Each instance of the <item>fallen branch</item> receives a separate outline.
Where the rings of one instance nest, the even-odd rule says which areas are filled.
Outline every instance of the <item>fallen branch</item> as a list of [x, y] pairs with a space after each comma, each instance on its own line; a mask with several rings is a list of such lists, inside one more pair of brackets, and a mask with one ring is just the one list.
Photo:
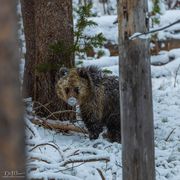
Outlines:
[[73, 157], [61, 162], [59, 165], [62, 166], [66, 166], [67, 164], [76, 163], [80, 163], [84, 162], [83, 163], [87, 162], [91, 162], [102, 161], [108, 162], [110, 161], [109, 157], [106, 156], [102, 157], [104, 156], [99, 156], [99, 157], [95, 155], [91, 155], [93, 156], [79, 157]]
[[81, 128], [70, 124], [66, 124], [62, 122], [59, 121], [58, 123], [54, 123], [53, 121], [53, 123], [45, 120], [39, 119], [33, 119], [32, 122], [33, 123], [37, 125], [43, 126], [44, 128], [56, 131], [57, 132], [64, 132], [71, 131], [80, 133], [84, 133], [86, 134], [88, 133], [87, 130]]

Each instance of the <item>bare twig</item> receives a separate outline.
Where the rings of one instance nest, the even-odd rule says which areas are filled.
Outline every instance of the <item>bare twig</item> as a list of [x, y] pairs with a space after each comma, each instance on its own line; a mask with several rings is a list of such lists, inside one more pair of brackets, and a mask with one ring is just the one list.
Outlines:
[[101, 170], [97, 168], [97, 170], [99, 174], [100, 175], [102, 180], [105, 180], [105, 178]]
[[78, 155], [80, 151], [78, 150], [77, 150], [72, 153], [73, 154], [68, 155], [68, 157], [75, 156], [73, 155]]
[[50, 162], [41, 158], [35, 157], [29, 157], [27, 160], [27, 161], [32, 160], [36, 160], [44, 162], [48, 164], [50, 164]]
[[68, 170], [74, 168], [78, 167], [86, 163], [87, 162], [83, 162], [75, 166], [63, 169], [56, 171], [55, 172], [55, 173]]
[[25, 120], [26, 129], [27, 127], [29, 130], [34, 136], [35, 137], [39, 139], [41, 139], [37, 130], [34, 126], [33, 128], [33, 125], [31, 121], [33, 119], [27, 118]]
[[51, 104], [51, 102], [49, 102], [45, 104], [43, 104], [37, 101], [33, 101], [33, 103], [39, 104], [39, 106], [37, 106], [33, 109], [38, 109], [42, 107], [46, 108], [47, 106]]
[[169, 134], [165, 140], [165, 141], [169, 141], [168, 140], [176, 128], [173, 128], [171, 132]]
[[73, 113], [71, 112], [76, 113], [76, 111], [72, 110], [62, 110], [64, 111], [59, 111], [53, 112], [45, 118], [47, 119], [50, 118], [52, 116], [56, 115], [56, 114], [69, 113]]
[[59, 153], [63, 160], [64, 160], [64, 156], [62, 152], [61, 152], [59, 147], [56, 145], [48, 143], [42, 143], [40, 144], [39, 144], [29, 150], [29, 152], [30, 152], [37, 148], [38, 147], [42, 146], [46, 146], [47, 145], [52, 147], [56, 149]]
[[35, 138], [36, 136], [33, 130], [26, 124], [26, 128], [32, 133]]
[[180, 68], [180, 63], [175, 73], [175, 76], [174, 87], [176, 87], [176, 83], [178, 74], [178, 72]]
[[121, 166], [116, 160], [116, 164], [115, 162], [116, 166], [117, 166], [121, 168], [122, 168], [122, 164]]
[[[42, 107], [46, 110], [51, 114], [52, 114], [53, 117], [57, 120], [59, 119], [52, 113], [54, 112], [52, 112], [45, 106], [47, 106], [51, 103], [46, 103], [48, 104], [44, 105], [41, 103], [37, 101], [34, 101], [32, 102], [40, 105], [40, 107]], [[36, 108], [37, 108], [37, 107], [36, 106]], [[39, 108], [39, 107], [38, 106], [38, 108]]]
[[29, 146], [34, 146], [36, 144], [34, 143], [29, 143], [29, 142], [24, 145]]
[[161, 28], [160, 28], [153, 30], [143, 33], [138, 34], [132, 37], [132, 35], [130, 39], [132, 40], [144, 35], [151, 34], [156, 32], [161, 31], [170, 27], [178, 23], [180, 23], [180, 19], [168, 25]]
[[[77, 122], [77, 125], [76, 126], [74, 122], [71, 123], [76, 127], [77, 127], [81, 129], [81, 132], [84, 134], [85, 137], [87, 137], [86, 133], [87, 134], [87, 131], [85, 133], [83, 128], [79, 125], [78, 121], [76, 121]], [[77, 126], [78, 125], [78, 126]]]

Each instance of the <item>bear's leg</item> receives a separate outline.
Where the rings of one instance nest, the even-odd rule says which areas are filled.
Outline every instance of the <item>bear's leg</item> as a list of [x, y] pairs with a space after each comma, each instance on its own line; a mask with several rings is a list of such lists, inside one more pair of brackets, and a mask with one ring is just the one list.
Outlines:
[[108, 130], [107, 132], [107, 136], [110, 140], [111, 142], [115, 142], [113, 141], [121, 143], [121, 131], [120, 120], [119, 115], [113, 115], [115, 116], [110, 116], [110, 118], [108, 120], [106, 125]]
[[108, 130], [107, 134], [107, 138], [112, 142], [117, 142], [121, 143], [121, 132], [116, 130], [112, 131], [114, 130]]
[[86, 123], [88, 124], [85, 123], [89, 133], [89, 136], [90, 140], [95, 139], [97, 139], [98, 138], [100, 133], [103, 131], [102, 124], [100, 124], [96, 122], [97, 123], [93, 122], [95, 123]]
[[103, 126], [100, 119], [99, 119], [92, 113], [88, 113], [88, 117], [87, 115], [83, 115], [82, 113], [83, 122], [85, 123], [86, 127], [87, 128], [89, 133], [89, 137], [92, 141], [92, 139], [96, 139], [100, 136], [99, 135], [103, 130]]

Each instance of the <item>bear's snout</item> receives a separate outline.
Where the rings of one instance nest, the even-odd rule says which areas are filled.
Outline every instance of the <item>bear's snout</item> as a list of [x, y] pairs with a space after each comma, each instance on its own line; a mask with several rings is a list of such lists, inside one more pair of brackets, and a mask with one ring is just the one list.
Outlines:
[[77, 103], [77, 99], [74, 97], [70, 97], [69, 99], [68, 97], [67, 103], [71, 106], [75, 106]]

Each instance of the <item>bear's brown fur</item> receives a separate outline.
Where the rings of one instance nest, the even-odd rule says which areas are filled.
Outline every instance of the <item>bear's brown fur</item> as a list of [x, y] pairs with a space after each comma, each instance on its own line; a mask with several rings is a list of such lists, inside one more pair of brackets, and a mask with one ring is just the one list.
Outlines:
[[99, 135], [102, 131], [104, 126], [106, 126], [108, 131], [108, 136], [111, 141], [115, 141], [119, 142], [121, 141], [120, 120], [120, 113], [119, 90], [119, 85], [117, 77], [113, 76], [107, 76], [100, 70], [97, 67], [91, 66], [84, 68], [74, 68], [69, 70], [65, 68], [61, 68], [59, 75], [59, 79], [56, 85], [56, 90], [58, 97], [62, 99], [66, 102], [68, 102], [68, 99], [72, 97], [77, 99], [77, 103], [81, 106], [80, 107], [82, 118], [87, 128], [89, 133], [90, 139], [97, 139]]

